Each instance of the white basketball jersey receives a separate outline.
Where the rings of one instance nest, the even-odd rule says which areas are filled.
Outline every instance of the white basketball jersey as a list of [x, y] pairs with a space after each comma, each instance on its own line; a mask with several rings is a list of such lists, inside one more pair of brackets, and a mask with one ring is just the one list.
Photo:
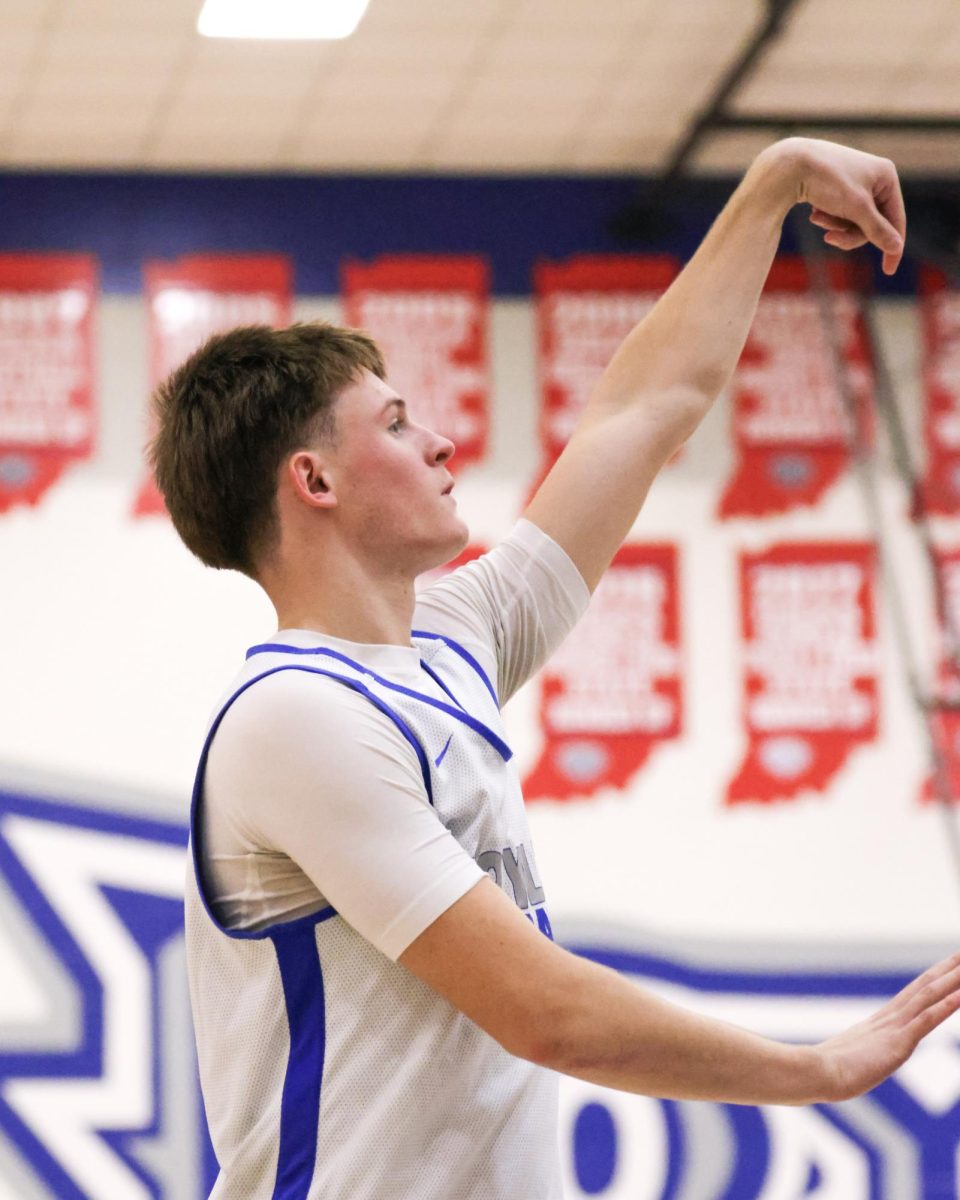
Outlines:
[[551, 933], [516, 769], [512, 765], [494, 689], [476, 660], [450, 639], [414, 632], [423, 667], [438, 687], [428, 694], [391, 682], [335, 650], [270, 644], [253, 648], [228, 698], [211, 723], [196, 777], [191, 818], [191, 856], [186, 889], [186, 933], [191, 996], [206, 1113], [221, 1172], [210, 1200], [555, 1200], [560, 1199], [555, 1075], [511, 1055], [437, 993], [365, 941], [331, 908], [256, 932], [226, 931], [217, 921], [202, 890], [201, 804], [207, 752], [225, 713], [241, 693], [275, 671], [294, 670], [323, 674], [362, 694], [395, 724], [417, 753], [428, 798], [446, 828], [548, 937]]

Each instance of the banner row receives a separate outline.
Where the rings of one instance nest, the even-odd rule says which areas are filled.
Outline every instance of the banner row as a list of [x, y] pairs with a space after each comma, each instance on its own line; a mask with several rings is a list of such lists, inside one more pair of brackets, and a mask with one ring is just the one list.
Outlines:
[[[816, 504], [845, 468], [856, 441], [873, 441], [873, 375], [869, 342], [852, 273], [841, 263], [830, 264], [829, 327], [802, 260], [783, 258], [772, 269], [732, 386], [732, 432], [739, 465], [719, 498], [718, 517], [762, 517]], [[92, 336], [98, 273], [95, 259], [84, 255], [0, 256], [0, 509], [37, 502], [70, 465], [93, 454], [97, 426]], [[395, 256], [369, 263], [345, 262], [341, 271], [345, 323], [369, 330], [384, 350], [393, 386], [411, 401], [417, 419], [456, 442], [455, 472], [484, 461], [488, 451], [491, 391], [489, 270], [481, 257]], [[538, 265], [532, 279], [537, 323], [542, 477], [565, 447], [599, 375], [627, 333], [648, 313], [680, 268], [670, 257], [596, 256]], [[287, 325], [293, 317], [292, 265], [280, 256], [199, 256], [145, 264], [144, 276], [149, 318], [151, 389], [213, 333], [246, 324]], [[933, 270], [924, 272], [919, 300], [923, 335], [926, 471], [917, 502], [933, 513], [960, 514], [960, 296]], [[133, 507], [138, 515], [163, 512], [163, 505], [146, 473]]]
[[[740, 680], [732, 682], [727, 699], [734, 700], [738, 691], [746, 744], [745, 756], [723, 792], [727, 804], [780, 802], [811, 792], [826, 793], [853, 751], [881, 741], [881, 692], [875, 548], [866, 541], [781, 542], [759, 553], [741, 551], [732, 576], [738, 588]], [[527, 801], [583, 799], [609, 788], [624, 790], [656, 750], [684, 734], [688, 661], [683, 638], [680, 552], [672, 542], [623, 545], [595, 591], [586, 615], [540, 673], [538, 723], [544, 746], [522, 784]], [[940, 759], [941, 776], [918, 782], [917, 799], [922, 802], [960, 798], [960, 663], [957, 652], [960, 623], [960, 550], [938, 553], [938, 668], [930, 702], [930, 732]], [[444, 569], [422, 579], [422, 585], [486, 552], [475, 544]]]

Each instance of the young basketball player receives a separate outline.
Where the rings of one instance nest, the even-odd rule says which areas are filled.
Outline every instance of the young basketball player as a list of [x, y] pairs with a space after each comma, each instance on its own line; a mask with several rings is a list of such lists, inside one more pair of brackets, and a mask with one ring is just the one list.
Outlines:
[[688, 266], [610, 362], [569, 444], [515, 529], [498, 548], [414, 597], [414, 578], [455, 556], [467, 541], [447, 467], [454, 445], [415, 422], [416, 399], [395, 394], [376, 346], [362, 334], [326, 326], [242, 329], [211, 340], [160, 388], [153, 463], [173, 521], [188, 547], [209, 565], [242, 570], [261, 584], [277, 609], [279, 633], [252, 649], [212, 720], [196, 779], [186, 913], [191, 992], [207, 1114], [219, 1163], [218, 1200], [553, 1200], [559, 1196], [555, 1071], [634, 1093], [746, 1103], [803, 1104], [855, 1096], [887, 1077], [960, 1003], [960, 955], [933, 968], [866, 1022], [816, 1046], [785, 1045], [680, 1009], [552, 943], [545, 894], [499, 708], [562, 642], [630, 529], [656, 472], [693, 431], [734, 370], [789, 208], [805, 200], [833, 246], [876, 245], [890, 273], [901, 258], [906, 223], [896, 174], [889, 162], [832, 144], [791, 138], [761, 153]]

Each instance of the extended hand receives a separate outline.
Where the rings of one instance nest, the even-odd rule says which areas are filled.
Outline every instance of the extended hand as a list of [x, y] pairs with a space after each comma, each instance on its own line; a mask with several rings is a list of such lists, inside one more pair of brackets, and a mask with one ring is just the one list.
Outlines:
[[790, 203], [809, 203], [812, 207], [810, 221], [826, 231], [823, 241], [843, 250], [856, 249], [870, 242], [883, 252], [883, 271], [889, 275], [896, 271], [902, 256], [906, 231], [905, 210], [896, 168], [889, 160], [833, 143], [813, 139], [791, 138], [775, 144], [763, 153], [786, 172], [792, 194]]
[[960, 1008], [960, 954], [955, 954], [923, 973], [869, 1018], [819, 1045], [816, 1050], [822, 1055], [827, 1079], [832, 1081], [828, 1098], [832, 1101], [848, 1099], [859, 1095], [883, 1081], [909, 1057], [920, 1040]]

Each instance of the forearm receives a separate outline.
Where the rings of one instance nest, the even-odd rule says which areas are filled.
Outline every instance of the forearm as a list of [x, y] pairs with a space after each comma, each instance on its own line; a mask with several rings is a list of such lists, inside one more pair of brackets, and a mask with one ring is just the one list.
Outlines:
[[543, 1065], [593, 1083], [631, 1092], [675, 1099], [697, 1099], [749, 1104], [804, 1104], [826, 1099], [830, 1091], [824, 1060], [815, 1047], [785, 1045], [667, 1003], [603, 967], [580, 961], [575, 966], [576, 986], [569, 989], [551, 1015], [552, 1032], [537, 1058]]
[[682, 400], [704, 411], [728, 382], [738, 360], [756, 309], [757, 303], [779, 243], [783, 219], [796, 199], [797, 162], [801, 153], [795, 142], [784, 142], [759, 156], [717, 219], [692, 259], [646, 318], [626, 338], [605, 371], [585, 414], [603, 415], [633, 404], [654, 403], [667, 392], [678, 398], [677, 409], [683, 408]]

